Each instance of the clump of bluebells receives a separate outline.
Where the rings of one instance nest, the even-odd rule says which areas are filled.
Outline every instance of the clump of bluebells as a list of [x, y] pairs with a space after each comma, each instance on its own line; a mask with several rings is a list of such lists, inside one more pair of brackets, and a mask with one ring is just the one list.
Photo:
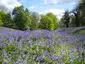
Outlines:
[[[79, 33], [72, 33], [74, 30], [74, 28], [67, 29], [63, 28], [64, 29], [60, 29], [53, 31], [45, 30], [41, 30], [29, 31], [31, 30], [23, 31], [18, 31], [20, 30], [14, 31], [16, 30], [12, 31], [9, 31], [9, 28], [7, 33], [6, 31], [0, 32], [0, 64], [85, 64], [85, 34], [81, 34], [85, 32]], [[75, 30], [82, 29], [80, 28], [75, 28]]]

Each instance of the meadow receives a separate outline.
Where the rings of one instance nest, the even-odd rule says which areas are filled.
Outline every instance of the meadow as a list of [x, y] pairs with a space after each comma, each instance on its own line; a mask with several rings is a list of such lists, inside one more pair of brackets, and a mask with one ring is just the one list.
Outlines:
[[85, 64], [85, 27], [73, 28], [61, 28], [53, 31], [45, 30], [32, 30], [34, 31], [29, 30], [23, 31], [10, 29], [8, 28], [0, 27], [0, 64]]

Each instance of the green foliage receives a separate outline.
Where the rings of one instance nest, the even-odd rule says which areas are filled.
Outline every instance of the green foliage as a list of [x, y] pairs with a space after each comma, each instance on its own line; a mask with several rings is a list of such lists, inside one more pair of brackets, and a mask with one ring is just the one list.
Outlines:
[[80, 18], [82, 27], [83, 26], [85, 26], [85, 0], [80, 0], [80, 1], [77, 7], [79, 8], [79, 10], [81, 13]]
[[1, 11], [0, 12], [0, 26], [3, 26], [4, 16], [6, 15], [5, 12]]
[[26, 18], [28, 29], [30, 29], [31, 22], [31, 18], [29, 10], [26, 8], [25, 11]]
[[32, 12], [31, 15], [31, 24], [30, 28], [31, 30], [35, 30], [38, 29], [38, 23], [40, 18], [38, 13], [34, 12]]
[[75, 16], [74, 15], [70, 15], [70, 20], [69, 27], [75, 27], [76, 26], [75, 23]]
[[[7, 62], [9, 60], [7, 59], [12, 59], [12, 62], [16, 62], [18, 58], [18, 57], [20, 54], [20, 52], [18, 46], [14, 43], [10, 43], [10, 45], [7, 45], [4, 49], [6, 53], [4, 54], [8, 55], [8, 57], [3, 59], [3, 62]], [[12, 64], [12, 63], [11, 62], [11, 64]]]
[[11, 17], [11, 13], [7, 13], [4, 17], [3, 22], [3, 26], [6, 27], [12, 28], [16, 28], [15, 24], [12, 19]]
[[[27, 30], [29, 28], [29, 25], [30, 25], [30, 18], [29, 18], [29, 12], [27, 11], [27, 9], [24, 11], [24, 7], [23, 6], [17, 7], [14, 8], [12, 13], [14, 15], [14, 21], [18, 29], [20, 29], [20, 30]], [[28, 13], [28, 14], [27, 14]]]
[[1, 16], [0, 17], [0, 26], [4, 25], [3, 24]]
[[85, 26], [85, 11], [84, 13], [85, 9], [85, 0], [80, 0], [78, 4], [78, 5], [70, 12], [74, 14], [71, 16], [74, 16], [73, 20], [71, 20], [72, 27], [74, 27]]
[[46, 16], [48, 16], [53, 20], [54, 24], [54, 29], [57, 29], [58, 27], [58, 20], [57, 16], [52, 13], [47, 13]]
[[74, 23], [76, 27], [79, 27], [80, 25], [80, 12], [78, 7], [76, 7], [73, 11], [74, 16], [75, 20]]
[[0, 11], [0, 26], [2, 26], [12, 28], [16, 28], [15, 24], [11, 18], [11, 13], [6, 13], [2, 11]]
[[66, 11], [65, 12], [62, 18], [61, 19], [62, 23], [64, 23], [68, 29], [69, 25], [70, 19], [69, 11], [68, 10]]
[[6, 47], [5, 49], [7, 53], [10, 53], [14, 51], [18, 50], [16, 46], [17, 45], [11, 44], [7, 46]]
[[61, 28], [65, 27], [65, 24], [63, 22], [64, 19], [62, 17], [59, 22], [59, 28]]
[[54, 23], [52, 19], [48, 16], [42, 16], [39, 24], [39, 28], [43, 29], [54, 30]]

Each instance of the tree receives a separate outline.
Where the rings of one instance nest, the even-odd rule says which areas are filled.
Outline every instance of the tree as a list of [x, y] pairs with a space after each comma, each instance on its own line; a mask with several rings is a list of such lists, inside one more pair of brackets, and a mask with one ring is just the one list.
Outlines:
[[25, 11], [23, 6], [18, 6], [20, 7], [15, 7], [12, 12], [12, 13], [14, 16], [14, 21], [18, 29], [22, 30], [26, 30], [29, 29], [30, 20], [28, 14], [25, 13], [27, 13], [26, 10]]
[[6, 14], [2, 11], [0, 11], [0, 26], [3, 26], [3, 21], [4, 17]]
[[70, 21], [69, 26], [72, 27], [76, 27], [75, 20], [75, 16], [76, 15], [72, 14], [70, 16]]
[[54, 23], [52, 19], [48, 16], [42, 16], [39, 24], [39, 28], [43, 29], [54, 30]]
[[80, 13], [81, 25], [84, 26], [85, 26], [85, 0], [80, 0], [78, 6], [77, 6], [79, 9]]
[[40, 15], [36, 12], [32, 12], [31, 15], [31, 24], [30, 28], [31, 30], [35, 30], [38, 29], [38, 24], [40, 19]]
[[8, 13], [4, 16], [3, 23], [3, 25], [4, 27], [15, 28], [15, 25], [12, 19], [11, 20], [11, 15], [12, 14]]
[[0, 15], [0, 26], [2, 26], [3, 25], [2, 18]]
[[52, 13], [47, 13], [46, 16], [48, 16], [53, 20], [54, 24], [54, 29], [57, 29], [58, 27], [58, 20], [57, 16]]
[[75, 23], [76, 27], [79, 27], [80, 25], [80, 12], [77, 6], [73, 11], [73, 12], [75, 19]]
[[64, 20], [62, 22], [66, 25], [67, 29], [69, 27], [70, 17], [68, 9], [67, 12], [66, 10], [62, 18]]
[[59, 28], [64, 28], [65, 26], [64, 22], [63, 24], [64, 18], [65, 17], [62, 17], [59, 22]]
[[26, 25], [28, 25], [28, 29], [30, 29], [31, 21], [31, 16], [29, 10], [26, 8], [25, 10], [26, 20], [28, 24]]

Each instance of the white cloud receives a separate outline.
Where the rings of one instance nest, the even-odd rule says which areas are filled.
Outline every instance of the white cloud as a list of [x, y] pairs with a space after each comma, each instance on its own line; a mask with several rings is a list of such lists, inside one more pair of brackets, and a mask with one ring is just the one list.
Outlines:
[[13, 8], [21, 5], [19, 1], [18, 3], [18, 0], [0, 0], [0, 10], [8, 11], [13, 9]]
[[70, 3], [74, 3], [78, 1], [79, 0], [44, 0], [44, 3], [47, 4], [59, 4]]
[[40, 12], [40, 14], [45, 14], [50, 12], [56, 15], [59, 19], [63, 16], [64, 12], [64, 10], [62, 9], [49, 9], [47, 10], [43, 11], [45, 12]]
[[56, 4], [59, 3], [55, 0], [44, 0], [44, 3], [47, 4]]

